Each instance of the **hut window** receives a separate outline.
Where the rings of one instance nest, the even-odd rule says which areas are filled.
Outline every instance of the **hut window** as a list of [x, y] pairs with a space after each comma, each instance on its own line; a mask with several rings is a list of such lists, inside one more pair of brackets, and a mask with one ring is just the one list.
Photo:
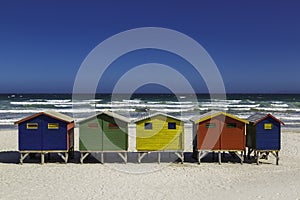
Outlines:
[[228, 128], [236, 128], [237, 124], [236, 126], [236, 123], [227, 123], [226, 126]]
[[26, 126], [27, 129], [38, 129], [38, 123], [27, 123]]
[[214, 123], [206, 123], [206, 128], [215, 128], [216, 126], [216, 124]]
[[145, 123], [144, 125], [144, 129], [147, 130], [151, 130], [152, 128], [152, 123]]
[[168, 125], [168, 129], [176, 129], [176, 123], [174, 122], [169, 122]]
[[48, 123], [48, 129], [59, 129], [59, 123]]
[[272, 123], [265, 123], [264, 125], [264, 129], [269, 130], [273, 129], [272, 128]]
[[88, 126], [88, 128], [99, 128], [98, 123], [89, 123]]
[[118, 127], [119, 126], [115, 123], [109, 123], [108, 125], [109, 129], [117, 129]]

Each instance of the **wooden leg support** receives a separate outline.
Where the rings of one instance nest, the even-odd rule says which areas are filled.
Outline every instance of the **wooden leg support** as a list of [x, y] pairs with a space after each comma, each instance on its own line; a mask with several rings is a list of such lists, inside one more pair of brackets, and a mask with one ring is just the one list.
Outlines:
[[160, 152], [156, 152], [158, 153], [158, 164], [160, 164], [161, 158], [161, 153]]
[[58, 153], [58, 154], [65, 162], [66, 164], [68, 161], [68, 152], [65, 152], [64, 156], [62, 153]]
[[220, 165], [221, 163], [221, 152], [219, 150], [218, 155], [218, 161]]
[[81, 153], [80, 162], [82, 165], [84, 160], [90, 153]]
[[127, 161], [127, 152], [125, 152], [124, 155], [122, 153], [118, 153], [119, 157], [120, 156], [126, 165]]
[[100, 157], [101, 155], [100, 161], [103, 165], [104, 163], [104, 152], [101, 152]]
[[20, 164], [23, 164], [23, 160], [30, 154], [28, 153], [24, 153], [26, 154], [20, 153]]
[[243, 164], [243, 150], [240, 155], [238, 152], [234, 152], [236, 156], [240, 159], [241, 164]]
[[271, 152], [274, 156], [276, 159], [276, 165], [279, 165], [279, 152], [277, 151], [274, 152], [276, 153], [272, 152]]
[[259, 165], [260, 152], [256, 152], [255, 150], [256, 160], [257, 165]]
[[44, 164], [45, 160], [45, 155], [42, 151], [41, 156], [41, 164]]
[[139, 151], [138, 156], [138, 163], [141, 163], [141, 160], [148, 154], [146, 153], [140, 153]]
[[177, 156], [181, 161], [181, 164], [183, 164], [184, 160], [184, 152], [178, 153], [179, 152], [175, 152], [175, 156], [176, 154]]
[[209, 152], [198, 151], [198, 164], [200, 164], [202, 158], [204, 158], [208, 153]]

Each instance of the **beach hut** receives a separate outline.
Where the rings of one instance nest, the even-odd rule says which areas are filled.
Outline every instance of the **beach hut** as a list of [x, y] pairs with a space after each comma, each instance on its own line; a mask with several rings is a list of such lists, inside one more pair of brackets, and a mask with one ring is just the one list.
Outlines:
[[118, 153], [123, 160], [127, 163], [128, 140], [130, 139], [128, 136], [128, 129], [130, 129], [130, 120], [126, 117], [120, 115], [109, 111], [104, 111], [106, 112], [101, 112], [95, 115], [78, 122], [79, 126], [79, 149], [81, 153], [81, 158], [80, 160], [82, 164], [84, 160], [90, 153], [97, 152], [101, 152], [101, 163], [104, 163], [104, 152], [114, 152]]
[[[136, 149], [138, 152], [138, 162], [140, 163], [142, 159], [147, 153], [152, 152], [158, 152], [158, 161], [160, 164], [160, 158], [161, 152], [173, 152], [180, 158], [182, 163], [184, 160], [184, 153], [185, 147], [184, 142], [192, 144], [192, 140], [187, 137], [185, 142], [184, 126], [184, 122], [180, 119], [170, 115], [162, 113], [154, 113], [149, 115], [135, 120], [134, 122], [136, 125]], [[192, 136], [189, 137], [192, 138]]]
[[281, 124], [284, 125], [284, 123], [272, 115], [270, 114], [256, 113], [248, 118], [249, 122], [250, 122], [247, 128], [246, 146], [248, 147], [248, 158], [253, 151], [256, 158], [257, 164], [259, 164], [260, 155], [266, 158], [268, 158], [269, 153], [271, 153], [275, 156], [276, 160], [276, 164], [278, 165], [279, 157], [279, 151], [281, 147]]
[[29, 116], [14, 123], [18, 125], [18, 131], [19, 149], [21, 156], [20, 163], [23, 163], [23, 160], [31, 153], [41, 153], [41, 163], [44, 163], [44, 154], [49, 153], [58, 153], [64, 160], [66, 163], [68, 160], [68, 152], [74, 152], [74, 122], [72, 118], [66, 115], [53, 111], [45, 111]]
[[[245, 144], [246, 126], [249, 122], [247, 120], [241, 119], [235, 116], [225, 112], [212, 111], [191, 119], [194, 123], [195, 127], [195, 131], [197, 132], [196, 142], [193, 143], [197, 145], [195, 149], [197, 149], [198, 153], [198, 162], [200, 163], [201, 159], [210, 151], [214, 152], [218, 152], [218, 160], [221, 165], [221, 152], [227, 151], [231, 153], [235, 153], [240, 159], [242, 164], [243, 160], [243, 154], [245, 150]], [[241, 151], [241, 155], [237, 154]]]

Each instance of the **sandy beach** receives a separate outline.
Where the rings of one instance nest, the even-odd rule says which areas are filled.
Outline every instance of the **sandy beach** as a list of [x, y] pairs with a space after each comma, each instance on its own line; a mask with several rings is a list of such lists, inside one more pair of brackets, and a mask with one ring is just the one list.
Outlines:
[[[300, 130], [284, 130], [282, 134], [282, 147], [279, 166], [275, 165], [275, 159], [272, 157], [261, 165], [246, 163], [242, 165], [238, 163], [225, 162], [220, 165], [215, 162], [204, 162], [200, 165], [187, 162], [183, 164], [171, 163], [147, 163], [137, 164], [132, 162], [127, 164], [113, 162], [104, 164], [94, 163], [78, 164], [76, 158], [70, 163], [64, 164], [57, 157], [57, 164], [55, 160], [42, 165], [38, 164], [38, 160], [34, 163], [17, 164], [19, 156], [17, 151], [18, 147], [17, 130], [0, 132], [0, 168], [1, 172], [0, 181], [0, 199], [90, 199], [203, 199], [300, 199]], [[75, 143], [75, 151], [79, 144]], [[131, 173], [135, 171], [143, 173]]]

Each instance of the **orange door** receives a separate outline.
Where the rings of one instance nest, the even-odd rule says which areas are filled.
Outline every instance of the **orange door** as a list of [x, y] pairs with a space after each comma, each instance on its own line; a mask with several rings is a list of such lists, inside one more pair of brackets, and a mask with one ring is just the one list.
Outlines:
[[198, 126], [198, 149], [201, 150], [218, 150], [221, 148], [220, 133], [220, 123], [218, 119], [212, 118], [214, 119], [204, 121], [199, 123]]
[[224, 150], [245, 150], [245, 124], [232, 118], [226, 117], [225, 122], [220, 122], [223, 123], [223, 128], [221, 138], [221, 149]]

